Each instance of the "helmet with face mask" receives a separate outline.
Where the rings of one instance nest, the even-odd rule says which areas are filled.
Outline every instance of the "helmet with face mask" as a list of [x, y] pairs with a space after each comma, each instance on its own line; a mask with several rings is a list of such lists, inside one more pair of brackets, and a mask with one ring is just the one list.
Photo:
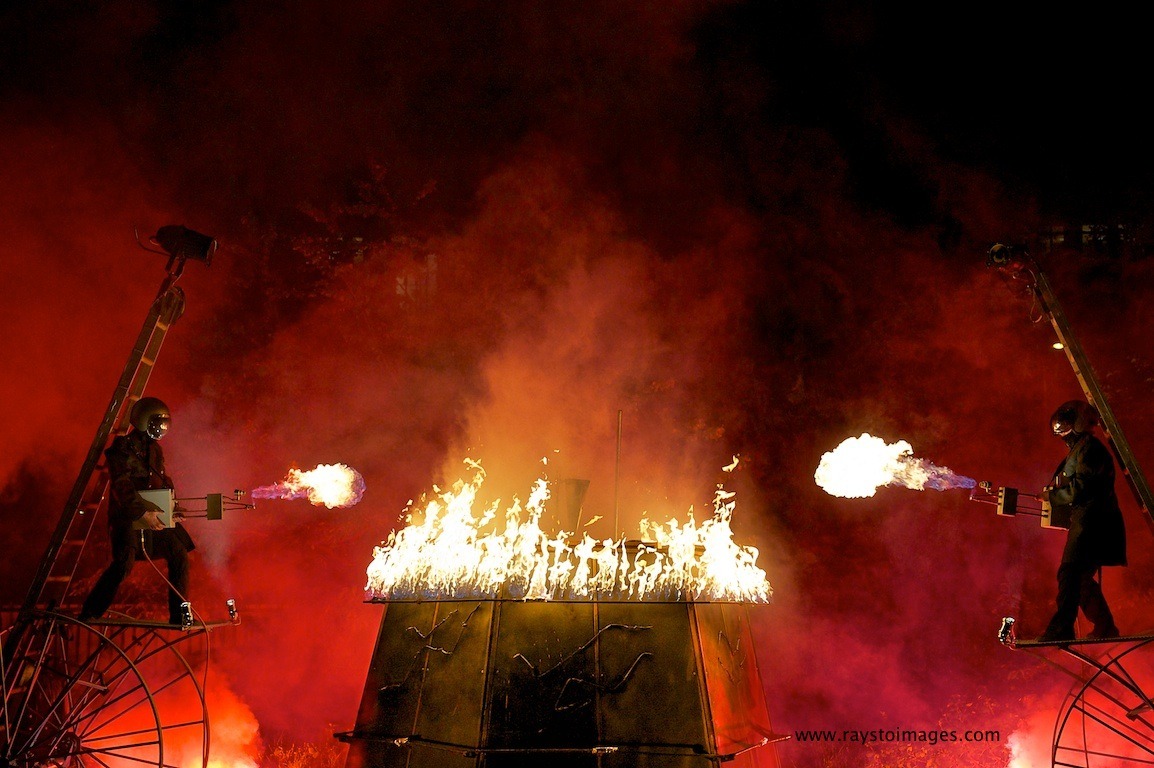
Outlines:
[[130, 422], [134, 428], [146, 434], [154, 440], [159, 440], [167, 433], [171, 420], [171, 414], [166, 404], [158, 398], [150, 397], [143, 397], [134, 404], [130, 412]]
[[1050, 425], [1053, 432], [1056, 436], [1063, 437], [1073, 434], [1082, 434], [1088, 432], [1099, 423], [1099, 415], [1096, 408], [1084, 401], [1074, 400], [1065, 403], [1058, 408], [1050, 418]]

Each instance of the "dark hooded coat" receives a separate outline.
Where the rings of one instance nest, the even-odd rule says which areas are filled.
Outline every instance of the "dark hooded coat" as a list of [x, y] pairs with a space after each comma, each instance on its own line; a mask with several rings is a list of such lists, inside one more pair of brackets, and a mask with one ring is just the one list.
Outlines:
[[[112, 529], [127, 529], [147, 511], [148, 506], [136, 492], [141, 490], [173, 488], [173, 481], [166, 472], [163, 452], [158, 442], [139, 430], [132, 430], [126, 435], [117, 437], [105, 452], [110, 481], [109, 522]], [[149, 548], [155, 538], [172, 535], [177, 537], [189, 552], [195, 548], [193, 540], [181, 523], [177, 523], [171, 531], [145, 531], [143, 539]]]
[[1070, 526], [1062, 559], [1062, 563], [1079, 563], [1097, 566], [1126, 565], [1126, 538], [1123, 518], [1114, 489], [1115, 469], [1113, 458], [1106, 446], [1091, 433], [1073, 433], [1067, 437], [1069, 452], [1057, 469], [1049, 493], [1049, 500], [1056, 511], [1065, 508], [1070, 512]]

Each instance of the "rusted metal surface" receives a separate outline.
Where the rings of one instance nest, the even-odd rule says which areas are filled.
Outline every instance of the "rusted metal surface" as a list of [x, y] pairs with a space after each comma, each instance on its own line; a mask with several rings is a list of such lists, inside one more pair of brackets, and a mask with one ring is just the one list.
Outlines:
[[396, 603], [386, 607], [354, 730], [337, 736], [351, 744], [346, 768], [421, 768], [425, 766], [516, 768], [548, 764], [550, 768], [703, 768], [725, 764], [748, 768], [777, 766], [772, 731], [744, 604], [476, 601]]

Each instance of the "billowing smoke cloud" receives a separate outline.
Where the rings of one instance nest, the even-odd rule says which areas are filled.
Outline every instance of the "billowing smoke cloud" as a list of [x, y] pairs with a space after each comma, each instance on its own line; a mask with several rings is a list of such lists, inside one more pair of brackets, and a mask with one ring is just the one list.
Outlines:
[[[626, 525], [707, 509], [721, 467], [737, 452], [735, 540], [759, 547], [776, 604], [757, 608], [759, 651], [771, 712], [779, 728], [1001, 728], [998, 745], [938, 747], [939, 763], [996, 765], [1006, 759], [1023, 705], [1048, 707], [1048, 672], [995, 643], [1003, 614], [1041, 628], [1049, 611], [1062, 536], [976, 508], [960, 494], [844, 501], [826, 496], [811, 479], [822, 454], [849, 434], [903, 435], [925, 455], [999, 484], [1040, 485], [1064, 452], [1044, 428], [1051, 409], [1080, 390], [1046, 329], [980, 265], [986, 244], [1041, 222], [1043, 202], [967, 155], [970, 146], [902, 107], [898, 93], [850, 76], [885, 41], [881, 13], [779, 8], [765, 21], [749, 5], [601, 3], [568, 10], [516, 2], [449, 7], [370, 3], [335, 16], [320, 2], [283, 7], [222, 3], [177, 9], [53, 6], [4, 11], [2, 134], [0, 329], [10, 366], [0, 386], [6, 450], [0, 456], [4, 528], [45, 541], [163, 271], [162, 257], [137, 250], [130, 234], [179, 222], [222, 239], [214, 265], [187, 268], [188, 309], [167, 340], [149, 389], [175, 409], [165, 447], [181, 496], [261, 486], [293, 466], [339, 461], [358, 468], [370, 490], [354, 509], [269, 504], [189, 527], [198, 543], [192, 599], [209, 614], [235, 596], [245, 620], [215, 659], [267, 737], [318, 738], [352, 723], [380, 610], [360, 604], [367, 562], [414, 494], [456, 474], [465, 455], [482, 460], [492, 476], [523, 489], [549, 455], [551, 477], [589, 479], [588, 513]], [[1082, 258], [1055, 262], [1053, 278], [1141, 458], [1151, 456], [1149, 261]], [[1125, 630], [1148, 624], [1148, 568], [1106, 573], [1106, 591]], [[829, 765], [835, 746], [788, 744], [781, 755], [794, 766]], [[1150, 556], [1145, 528], [1132, 504], [1126, 510], [1136, 565]], [[894, 764], [908, 758], [883, 749], [841, 754], [843, 765]], [[2, 582], [17, 600], [28, 564], [13, 557]]]

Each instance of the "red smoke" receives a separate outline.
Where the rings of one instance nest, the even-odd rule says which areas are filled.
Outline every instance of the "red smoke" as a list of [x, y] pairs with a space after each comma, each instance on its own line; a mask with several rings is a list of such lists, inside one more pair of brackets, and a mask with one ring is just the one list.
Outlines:
[[[188, 312], [171, 330], [148, 390], [173, 406], [174, 424], [164, 446], [181, 496], [256, 487], [291, 464], [308, 467], [337, 456], [362, 472], [369, 492], [355, 509], [339, 511], [265, 504], [212, 523], [194, 521], [193, 602], [211, 615], [234, 596], [245, 620], [217, 644], [216, 665], [267, 738], [323, 739], [353, 723], [380, 610], [361, 603], [365, 566], [413, 494], [453, 475], [465, 455], [522, 489], [549, 454], [551, 476], [591, 479], [585, 508], [607, 523], [617, 500], [623, 524], [707, 509], [720, 467], [738, 452], [736, 540], [759, 547], [776, 603], [754, 611], [770, 714], [779, 729], [990, 728], [1009, 733], [1046, 726], [1023, 711], [1058, 709], [1050, 671], [995, 642], [1001, 616], [1017, 615], [1024, 635], [1042, 627], [1049, 613], [1062, 537], [947, 493], [928, 496], [884, 488], [871, 500], [831, 499], [812, 483], [819, 456], [851, 433], [904, 437], [922, 454], [975, 478], [1036, 490], [1064, 453], [1045, 427], [1054, 406], [1081, 393], [1049, 330], [982, 265], [986, 246], [1049, 222], [1053, 210], [1031, 185], [968, 153], [968, 144], [854, 75], [885, 19], [828, 9], [794, 10], [766, 24], [740, 3], [596, 3], [567, 11], [528, 3], [424, 5], [371, 3], [336, 14], [311, 2], [276, 9], [223, 3], [192, 11], [47, 8], [6, 12], [4, 61], [15, 74], [1, 101], [0, 336], [5, 342], [0, 501], [7, 540], [27, 541], [1, 566], [7, 599], [19, 601], [164, 270], [161, 257], [139, 251], [130, 236], [178, 222], [221, 238], [214, 265], [187, 267]], [[1141, 460], [1151, 457], [1150, 262], [1063, 255], [1046, 265]], [[1106, 591], [1124, 632], [1148, 628], [1150, 533], [1118, 480], [1131, 542], [1131, 568], [1107, 570]], [[790, 766], [894, 764], [919, 758], [888, 748], [858, 753], [794, 741], [779, 750]], [[1010, 754], [1000, 745], [937, 747], [944, 765], [1000, 765]]]

